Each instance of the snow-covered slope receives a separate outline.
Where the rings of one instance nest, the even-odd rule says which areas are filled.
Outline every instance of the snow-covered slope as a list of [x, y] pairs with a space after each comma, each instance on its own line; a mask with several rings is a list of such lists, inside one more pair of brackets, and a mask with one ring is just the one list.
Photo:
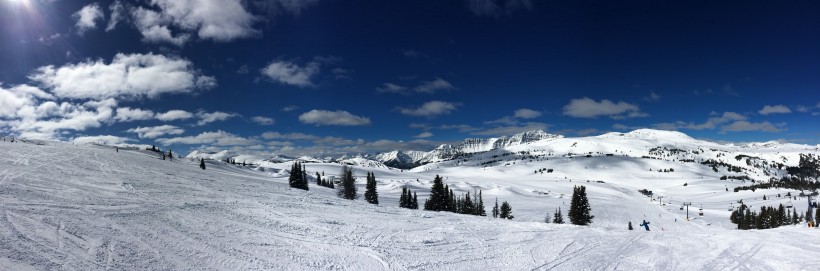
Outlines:
[[[717, 179], [723, 174], [698, 163], [682, 163], [671, 158], [671, 151], [656, 151], [653, 158], [640, 158], [649, 148], [703, 143], [683, 138], [651, 138], [614, 135], [542, 141], [485, 152], [464, 161], [440, 161], [410, 171], [354, 166], [360, 194], [364, 189], [365, 174], [372, 171], [377, 176], [380, 206], [336, 198], [334, 190], [312, 185], [310, 192], [288, 188], [286, 171], [291, 163], [269, 163], [261, 170], [227, 164], [218, 160], [206, 160], [207, 170], [200, 170], [197, 159], [160, 160], [151, 152], [49, 142], [43, 145], [0, 142], [0, 270], [130, 270], [139, 269], [210, 270], [582, 270], [805, 270], [819, 263], [820, 245], [815, 244], [817, 230], [793, 225], [770, 230], [737, 231], [728, 221], [727, 206], [740, 199], [755, 207], [786, 202], [785, 198], [772, 198], [771, 194], [790, 192], [784, 189], [730, 192], [741, 183]], [[496, 199], [511, 203], [515, 220], [507, 220], [396, 208], [402, 186], [415, 190], [423, 203], [434, 176], [440, 174], [457, 194], [481, 189], [488, 212]], [[589, 227], [542, 223], [544, 217], [560, 207], [564, 213], [569, 206], [569, 196], [574, 185], [586, 185], [594, 219]], [[764, 157], [791, 157], [794, 152], [810, 151], [798, 146], [762, 150], [716, 144], [701, 146], [709, 156], [727, 151], [746, 152]], [[337, 163], [307, 163], [309, 176], [322, 171], [329, 177], [340, 171]], [[636, 226], [643, 220], [651, 221], [652, 232], [625, 230], [629, 220]], [[644, 187], [672, 204], [662, 205], [636, 192]], [[690, 222], [678, 207], [681, 201], [693, 202]], [[805, 211], [806, 198], [792, 200], [797, 211]], [[674, 173], [648, 170], [675, 167]], [[705, 216], [695, 215], [698, 207], [703, 206]], [[537, 173], [542, 168], [554, 169], [553, 173]], [[499, 160], [485, 165], [486, 159]]]

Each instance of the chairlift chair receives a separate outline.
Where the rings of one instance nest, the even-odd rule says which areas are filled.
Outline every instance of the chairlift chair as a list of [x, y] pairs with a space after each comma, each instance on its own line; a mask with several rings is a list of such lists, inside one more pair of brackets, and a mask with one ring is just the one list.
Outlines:
[[793, 208], [793, 205], [791, 200], [790, 200], [786, 203], [785, 207], [788, 208]]

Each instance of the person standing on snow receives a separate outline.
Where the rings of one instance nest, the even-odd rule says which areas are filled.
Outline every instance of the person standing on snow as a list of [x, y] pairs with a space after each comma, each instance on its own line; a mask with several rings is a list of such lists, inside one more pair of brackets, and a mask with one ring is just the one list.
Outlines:
[[650, 231], [649, 226], [650, 223], [644, 220], [643, 219], [643, 223], [638, 226], [642, 226], [645, 227], [646, 231]]

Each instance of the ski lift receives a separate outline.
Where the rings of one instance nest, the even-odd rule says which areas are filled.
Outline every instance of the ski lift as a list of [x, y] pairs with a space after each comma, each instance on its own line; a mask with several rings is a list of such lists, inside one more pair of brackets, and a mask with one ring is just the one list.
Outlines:
[[786, 203], [785, 207], [788, 208], [793, 208], [793, 205], [791, 200], [790, 200]]
[[681, 205], [680, 210], [683, 210], [684, 209], [684, 205]]
[[704, 214], [702, 206], [702, 204], [699, 210], [699, 216], [703, 216]]
[[734, 208], [731, 204], [728, 208], [728, 211], [733, 211], [734, 209]]

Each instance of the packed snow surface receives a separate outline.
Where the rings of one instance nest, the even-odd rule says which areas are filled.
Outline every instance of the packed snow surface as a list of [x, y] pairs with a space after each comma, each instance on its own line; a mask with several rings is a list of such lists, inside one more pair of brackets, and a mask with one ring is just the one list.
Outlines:
[[[197, 157], [162, 161], [154, 152], [55, 142], [38, 144], [0, 142], [0, 270], [553, 270], [809, 270], [820, 266], [820, 231], [800, 225], [767, 230], [734, 231], [727, 208], [740, 199], [754, 207], [788, 202], [784, 197], [771, 199], [773, 194], [798, 191], [781, 190], [731, 191], [733, 187], [747, 184], [717, 179], [727, 172], [715, 172], [702, 164], [638, 158], [651, 147], [698, 144], [697, 148], [753, 153], [760, 157], [786, 158], [792, 166], [801, 147], [775, 145], [735, 147], [704, 145], [686, 136], [641, 132], [574, 139], [564, 138], [508, 147], [504, 151], [553, 153], [547, 157], [479, 164], [501, 153], [484, 153], [472, 158], [429, 164], [409, 171], [376, 166], [357, 160], [354, 164], [360, 195], [364, 192], [364, 177], [369, 170], [376, 174], [381, 205], [336, 198], [334, 190], [311, 184], [310, 191], [290, 189], [287, 183], [289, 163], [266, 162], [252, 167], [229, 165], [218, 159], [206, 160], [207, 170], [200, 170]], [[509, 220], [397, 208], [402, 186], [417, 192], [422, 205], [435, 175], [440, 175], [457, 194], [481, 190], [488, 214], [496, 198], [511, 203], [515, 219]], [[543, 223], [543, 218], [560, 207], [566, 216], [573, 185], [586, 185], [594, 218], [589, 227]], [[324, 172], [327, 177], [339, 174], [339, 163], [305, 163], [309, 176]], [[671, 202], [665, 206], [636, 192], [643, 187]], [[684, 201], [692, 201], [689, 222], [679, 205]], [[567, 153], [615, 153], [590, 157], [560, 156]], [[806, 211], [806, 198], [792, 200], [797, 211]], [[651, 232], [638, 227], [642, 220], [650, 221]], [[648, 170], [675, 167], [671, 174]], [[764, 173], [751, 170], [747, 173], [763, 179]], [[556, 170], [551, 173], [535, 173], [544, 167]], [[704, 207], [704, 216], [697, 215], [699, 204]], [[637, 230], [627, 231], [629, 220]]]

